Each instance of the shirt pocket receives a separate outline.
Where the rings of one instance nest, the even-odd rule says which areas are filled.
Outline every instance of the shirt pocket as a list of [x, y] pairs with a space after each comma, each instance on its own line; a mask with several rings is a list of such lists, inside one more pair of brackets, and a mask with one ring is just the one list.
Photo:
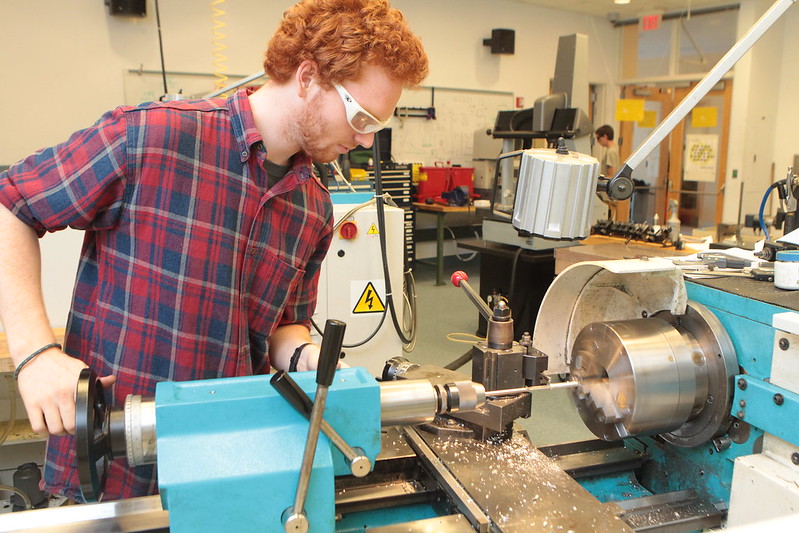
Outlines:
[[248, 316], [249, 328], [251, 332], [267, 337], [274, 331], [299, 282], [305, 274], [304, 270], [293, 266], [271, 252], [265, 251], [260, 261], [254, 266], [255, 270], [252, 280], [251, 289], [248, 296]]

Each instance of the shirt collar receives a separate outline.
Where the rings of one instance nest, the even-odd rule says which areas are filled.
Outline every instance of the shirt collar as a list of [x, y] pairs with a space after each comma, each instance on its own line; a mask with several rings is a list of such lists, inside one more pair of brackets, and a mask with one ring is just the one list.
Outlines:
[[[262, 141], [262, 137], [256, 128], [252, 110], [248, 96], [256, 89], [246, 88], [237, 91], [227, 99], [227, 103], [231, 116], [231, 120], [238, 146], [239, 155], [242, 162], [248, 160], [255, 144]], [[296, 173], [300, 182], [307, 181], [311, 176], [310, 168], [312, 164], [311, 158], [303, 153], [298, 153], [291, 159], [291, 171]]]
[[231, 120], [237, 143], [240, 159], [243, 162], [250, 158], [252, 146], [256, 143], [262, 140], [261, 136], [255, 125], [254, 119], [248, 96], [255, 90], [251, 88], [246, 88], [237, 91], [227, 99], [227, 105], [230, 112]]

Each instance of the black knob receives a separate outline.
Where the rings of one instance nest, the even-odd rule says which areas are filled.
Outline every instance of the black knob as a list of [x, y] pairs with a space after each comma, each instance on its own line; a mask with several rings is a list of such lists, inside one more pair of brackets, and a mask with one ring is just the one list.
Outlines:
[[332, 383], [337, 366], [343, 342], [346, 325], [343, 321], [328, 319], [326, 322], [320, 350], [316, 379], [317, 384], [329, 387]]

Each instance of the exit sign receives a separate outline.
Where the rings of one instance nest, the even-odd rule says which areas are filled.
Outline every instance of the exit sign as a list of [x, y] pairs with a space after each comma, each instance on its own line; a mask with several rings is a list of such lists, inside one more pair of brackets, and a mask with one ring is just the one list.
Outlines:
[[640, 18], [640, 31], [651, 31], [659, 29], [662, 19], [662, 13], [650, 13], [648, 14], [642, 14]]

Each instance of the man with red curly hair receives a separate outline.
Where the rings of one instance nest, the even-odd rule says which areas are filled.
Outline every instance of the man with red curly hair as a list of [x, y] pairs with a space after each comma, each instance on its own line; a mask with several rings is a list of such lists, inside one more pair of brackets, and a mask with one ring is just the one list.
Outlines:
[[[387, 125], [404, 87], [418, 85], [427, 74], [427, 59], [419, 39], [409, 30], [402, 14], [383, 0], [305, 0], [287, 10], [268, 46], [264, 66], [270, 80], [256, 91], [242, 90], [226, 99], [150, 103], [115, 109], [59, 146], [41, 150], [0, 173], [0, 249], [7, 250], [0, 265], [0, 317], [5, 328], [19, 388], [34, 431], [50, 434], [43, 487], [81, 501], [75, 457], [75, 388], [79, 371], [89, 365], [112, 390], [112, 405], [120, 405], [129, 394], [152, 396], [158, 381], [204, 379], [267, 373], [271, 369], [314, 370], [320, 348], [310, 343], [309, 322], [316, 303], [319, 270], [332, 236], [332, 209], [328, 192], [311, 171], [311, 161], [328, 162], [357, 146], [371, 147], [375, 133]], [[38, 236], [70, 226], [86, 232], [63, 349], [55, 340], [42, 301]], [[153, 466], [130, 468], [125, 461], [114, 461], [109, 467], [105, 499], [141, 496], [158, 490]]]

